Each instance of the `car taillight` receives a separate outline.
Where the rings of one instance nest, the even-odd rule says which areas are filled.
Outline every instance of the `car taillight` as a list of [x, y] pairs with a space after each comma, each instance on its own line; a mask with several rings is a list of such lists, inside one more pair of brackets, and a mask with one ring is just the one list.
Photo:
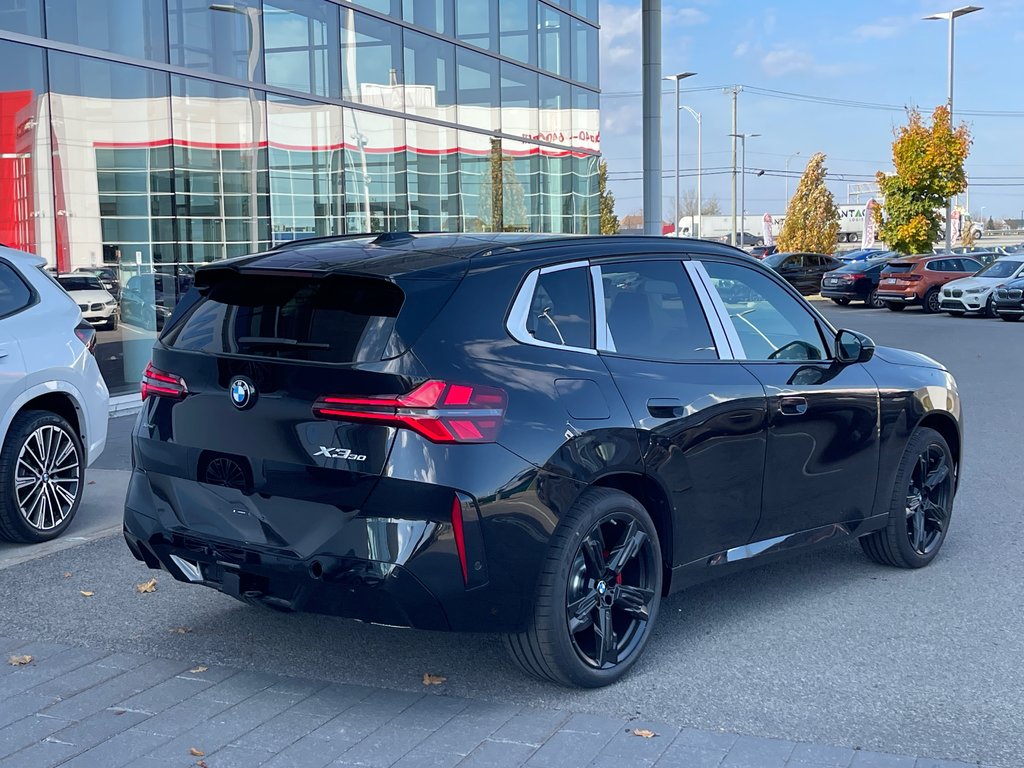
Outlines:
[[183, 399], [188, 393], [187, 385], [182, 377], [156, 369], [150, 361], [145, 370], [141, 383], [141, 396], [143, 401], [152, 396], [166, 397], [174, 399]]
[[75, 331], [76, 336], [81, 340], [89, 352], [94, 352], [96, 344], [97, 338], [95, 329], [85, 321], [76, 326]]
[[845, 275], [845, 279], [852, 282], [866, 277], [866, 275], [862, 273], [857, 273], [853, 274], [849, 274]]
[[312, 408], [315, 416], [334, 419], [372, 422], [410, 429], [436, 443], [482, 443], [495, 441], [502, 424], [507, 404], [506, 392], [498, 388], [447, 383], [431, 379], [407, 393], [396, 397], [366, 397], [330, 395], [319, 398]]

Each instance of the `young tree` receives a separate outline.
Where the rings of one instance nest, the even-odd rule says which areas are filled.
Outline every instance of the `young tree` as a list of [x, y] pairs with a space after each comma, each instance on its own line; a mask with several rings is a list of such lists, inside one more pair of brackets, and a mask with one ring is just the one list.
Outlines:
[[[691, 188], [683, 191], [680, 203], [680, 211], [678, 211], [677, 219], [683, 216], [696, 216], [698, 212], [697, 199], [695, 189]], [[713, 195], [701, 201], [701, 213], [706, 216], [715, 215], [720, 215], [721, 211], [721, 207], [716, 195]]]
[[788, 207], [783, 226], [777, 241], [778, 249], [782, 251], [829, 253], [834, 249], [839, 230], [838, 210], [832, 194], [826, 184], [825, 154], [818, 152], [811, 157]]
[[943, 105], [934, 110], [930, 127], [926, 125], [919, 112], [912, 110], [908, 113], [908, 124], [895, 131], [895, 138], [892, 145], [895, 174], [889, 175], [879, 171], [876, 175], [881, 192], [885, 199], [885, 214], [880, 233], [889, 248], [905, 254], [928, 252], [938, 238], [947, 199], [967, 188], [964, 165], [972, 140], [966, 124], [952, 128], [949, 110]]
[[598, 167], [599, 227], [600, 234], [618, 234], [620, 226], [619, 220], [614, 211], [615, 201], [613, 193], [608, 189], [607, 180], [607, 164], [606, 160], [600, 160]]

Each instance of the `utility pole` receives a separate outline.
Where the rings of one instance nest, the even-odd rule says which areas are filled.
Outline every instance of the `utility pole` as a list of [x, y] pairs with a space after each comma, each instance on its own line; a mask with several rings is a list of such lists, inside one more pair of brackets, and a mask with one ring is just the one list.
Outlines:
[[661, 236], [662, 232], [662, 196], [661, 91], [662, 69], [661, 45], [662, 25], [662, 9], [661, 0], [642, 0], [641, 7], [642, 31], [642, 53], [643, 193], [644, 234]]
[[732, 96], [732, 161], [731, 184], [731, 223], [730, 242], [734, 247], [736, 244], [737, 218], [737, 134], [738, 130], [737, 121], [738, 93], [743, 90], [741, 86], [734, 86], [730, 89], [724, 89], [725, 94], [731, 92]]

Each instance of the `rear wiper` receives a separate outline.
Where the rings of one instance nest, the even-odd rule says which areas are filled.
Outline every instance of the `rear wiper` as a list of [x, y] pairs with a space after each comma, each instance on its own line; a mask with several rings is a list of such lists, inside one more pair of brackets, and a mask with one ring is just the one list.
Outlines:
[[247, 336], [237, 338], [239, 344], [293, 348], [327, 350], [331, 348], [329, 344], [324, 343], [306, 342], [301, 342], [295, 339], [275, 337]]

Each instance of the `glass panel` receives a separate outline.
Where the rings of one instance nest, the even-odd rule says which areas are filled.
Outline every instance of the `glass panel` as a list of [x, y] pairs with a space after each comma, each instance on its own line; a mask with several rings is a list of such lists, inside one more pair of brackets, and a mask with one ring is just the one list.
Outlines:
[[536, 64], [537, 59], [536, 48], [536, 37], [533, 32], [537, 25], [537, 0], [501, 0], [499, 4], [500, 53], [525, 63]]
[[492, 178], [501, 178], [502, 165], [501, 140], [478, 133], [459, 131], [460, 194], [464, 231], [478, 232], [495, 230], [497, 222], [501, 221], [501, 185], [494, 186]]
[[828, 357], [816, 321], [793, 296], [768, 276], [738, 265], [710, 261], [704, 263], [713, 285], [723, 299], [748, 360], [823, 360]]
[[323, 96], [338, 97], [341, 93], [339, 7], [325, 0], [265, 0], [263, 12], [264, 40], [268, 84]]
[[405, 50], [405, 99], [406, 111], [412, 114], [420, 114], [456, 122], [455, 55], [454, 45], [406, 29], [404, 34]]
[[538, 232], [569, 233], [574, 232], [574, 207], [572, 163], [573, 159], [568, 153], [541, 147], [539, 153], [540, 175], [539, 213]]
[[403, 65], [401, 27], [348, 9], [342, 9], [342, 54], [344, 99], [402, 111], [404, 107], [400, 73]]
[[547, 343], [582, 348], [593, 348], [593, 325], [592, 294], [588, 271], [584, 268], [575, 268], [539, 275], [526, 324], [527, 332], [534, 338]]
[[541, 4], [538, 11], [539, 55], [539, 66], [543, 69], [562, 76], [568, 77], [570, 73], [569, 59], [570, 45], [570, 17], [566, 14]]
[[504, 140], [502, 144], [501, 192], [503, 216], [500, 231], [513, 232], [533, 232], [540, 231], [540, 158], [539, 148], [535, 145], [516, 141]]
[[548, 142], [570, 146], [572, 135], [571, 89], [568, 83], [543, 75], [539, 77], [539, 139]]
[[150, 356], [153, 339], [184, 288], [171, 281], [165, 290], [157, 290], [157, 275], [174, 276], [173, 253], [152, 240], [152, 222], [148, 205], [153, 184], [148, 147], [165, 147], [171, 138], [170, 109], [167, 74], [52, 51], [48, 57], [53, 118], [52, 134], [55, 153], [54, 190], [58, 208], [68, 213], [58, 217], [58, 240], [65, 269], [109, 265], [117, 271], [120, 285], [126, 287], [120, 297], [121, 329], [99, 331], [96, 358], [111, 392], [137, 391], [137, 383]]
[[[60, 218], [62, 239], [59, 251], [63, 256], [58, 261], [54, 225], [54, 191], [52, 187], [50, 136], [50, 103], [46, 93], [45, 65], [44, 54], [41, 49], [0, 40], [0, 243], [45, 257], [50, 264], [58, 264], [63, 271], [70, 267], [67, 257], [67, 218], [63, 214]], [[63, 187], [57, 193], [64, 211]]]
[[455, 0], [456, 22], [456, 32], [459, 39], [485, 49], [498, 52], [499, 48], [498, 39], [496, 0]]
[[458, 130], [408, 121], [406, 127], [409, 198], [409, 228], [413, 231], [461, 231], [459, 204], [459, 163]]
[[573, 135], [572, 145], [594, 152], [600, 152], [600, 130], [599, 97], [597, 93], [576, 86], [572, 87], [573, 101], [572, 129]]
[[164, 0], [92, 0], [85, 2], [78, 0], [45, 0], [47, 38], [133, 57], [163, 62], [167, 62], [167, 18]]
[[[29, 303], [32, 297], [31, 291], [14, 269], [0, 262], [0, 317], [6, 317], [26, 307]], [[102, 286], [96, 278], [90, 278], [94, 281], [96, 290], [103, 290]], [[84, 289], [93, 289], [91, 285]]]
[[583, 22], [574, 19], [571, 23], [572, 35], [572, 60], [571, 75], [573, 79], [596, 87], [598, 83], [598, 64], [599, 50], [597, 29]]
[[454, 11], [453, 4], [448, 0], [403, 0], [403, 19], [412, 23], [417, 27], [443, 33], [450, 36], [454, 36]]
[[353, 4], [365, 7], [383, 14], [398, 17], [400, 13], [400, 0], [352, 0]]
[[457, 110], [458, 122], [463, 125], [482, 128], [491, 131], [499, 131], [501, 124], [500, 116], [501, 96], [499, 74], [499, 61], [487, 55], [476, 53], [460, 47], [457, 51], [458, 106]]
[[238, 225], [231, 230], [238, 236], [230, 239], [243, 243], [250, 253], [270, 246], [271, 240], [268, 212], [269, 194], [267, 147], [263, 93], [203, 80], [175, 76], [171, 78], [174, 143], [173, 188], [176, 194], [176, 214], [190, 223], [185, 226], [178, 225], [173, 259], [189, 268], [227, 255], [226, 243], [227, 221]]
[[[571, 0], [571, 10], [581, 16], [597, 23], [599, 19], [599, 0]], [[561, 5], [564, 7], [568, 4], [562, 0]]]
[[344, 116], [345, 136], [344, 148], [346, 232], [406, 231], [408, 227], [408, 200], [406, 184], [405, 120], [346, 108]]
[[42, 17], [41, 0], [1, 0], [0, 5], [0, 29], [4, 29], [19, 33], [36, 36], [42, 36]]
[[501, 75], [502, 129], [505, 133], [526, 138], [536, 136], [538, 128], [538, 74], [520, 67], [502, 62], [500, 66]]
[[190, 68], [243, 80], [263, 82], [261, 17], [259, 0], [233, 0], [229, 3], [211, 3], [207, 0], [167, 0], [169, 13], [169, 35], [171, 50], [171, 63]]
[[609, 265], [601, 269], [610, 350], [626, 356], [666, 361], [706, 360], [719, 358], [706, 318], [694, 290], [679, 261], [651, 261]]
[[269, 167], [271, 191], [272, 234], [274, 244], [311, 237], [342, 234], [344, 220], [343, 147], [342, 112], [340, 107], [269, 95], [268, 100]]
[[586, 155], [579, 157], [575, 157], [573, 162], [574, 176], [573, 214], [572, 218], [575, 234], [600, 234], [600, 218], [598, 188], [598, 167], [600, 156]]

